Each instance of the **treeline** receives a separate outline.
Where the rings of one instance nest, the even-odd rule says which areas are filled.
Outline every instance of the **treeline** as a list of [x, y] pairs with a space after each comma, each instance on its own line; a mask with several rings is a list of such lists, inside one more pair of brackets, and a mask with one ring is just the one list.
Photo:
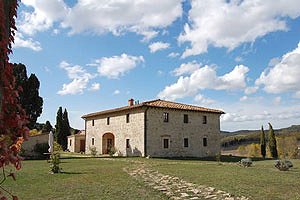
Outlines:
[[[259, 144], [260, 140], [260, 131], [247, 131], [247, 134], [232, 134], [226, 137], [224, 133], [223, 136], [223, 138], [221, 140], [221, 144], [223, 148], [234, 146], [237, 146], [246, 144], [250, 144], [254, 143], [255, 144]], [[300, 140], [300, 134], [299, 125], [295, 125], [288, 128], [281, 129], [277, 130], [274, 131], [277, 138], [278, 137], [295, 137], [299, 142]], [[226, 134], [227, 136], [228, 134], [228, 133]]]

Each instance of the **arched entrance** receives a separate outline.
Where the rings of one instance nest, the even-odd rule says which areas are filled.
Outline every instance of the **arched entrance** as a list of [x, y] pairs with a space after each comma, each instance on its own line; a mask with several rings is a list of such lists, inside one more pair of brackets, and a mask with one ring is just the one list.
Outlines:
[[105, 133], [102, 137], [102, 154], [108, 154], [111, 149], [114, 148], [115, 145], [114, 136], [112, 133]]

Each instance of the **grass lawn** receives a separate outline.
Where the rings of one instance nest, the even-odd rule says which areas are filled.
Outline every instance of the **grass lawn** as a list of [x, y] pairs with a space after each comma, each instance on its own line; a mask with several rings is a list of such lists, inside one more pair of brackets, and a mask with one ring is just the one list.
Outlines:
[[156, 160], [151, 160], [153, 168], [161, 172], [176, 176], [193, 183], [214, 187], [228, 192], [235, 195], [240, 196], [242, 195], [250, 198], [259, 200], [264, 199], [273, 200], [280, 199], [285, 200], [300, 199], [300, 160], [292, 160], [294, 167], [285, 172], [277, 170], [274, 166], [274, 160], [260, 161], [255, 161], [253, 167], [246, 168], [236, 165], [236, 163], [224, 162], [219, 166], [217, 162], [211, 161], [181, 161], [177, 160], [167, 161], [163, 159], [158, 159]]
[[64, 173], [52, 175], [48, 173], [49, 169], [49, 164], [45, 161], [24, 161], [22, 170], [17, 173], [17, 181], [7, 180], [4, 184], [4, 186], [19, 196], [21, 200], [32, 199], [128, 199], [168, 199], [165, 195], [144, 185], [142, 180], [135, 180], [122, 170], [125, 167], [129, 167], [135, 164], [127, 161], [134, 160], [143, 161], [151, 168], [155, 169], [162, 173], [176, 176], [190, 182], [202, 185], [211, 186], [239, 196], [245, 196], [254, 199], [300, 199], [300, 160], [293, 160], [294, 166], [289, 172], [281, 172], [272, 166], [275, 161], [255, 161], [253, 167], [245, 168], [238, 166], [235, 163], [225, 162], [221, 165], [213, 161], [185, 160], [152, 159], [136, 158], [116, 158], [113, 160], [108, 160], [101, 158], [73, 158], [71, 159], [62, 159], [61, 167], [63, 168]]
[[122, 170], [129, 164], [123, 160], [125, 159], [116, 159], [116, 161], [111, 161], [103, 160], [103, 158], [75, 158], [71, 159], [62, 159], [61, 167], [63, 168], [64, 173], [56, 174], [49, 174], [49, 165], [45, 160], [35, 161], [24, 161], [23, 164], [22, 170], [17, 172], [17, 181], [13, 181], [9, 179], [4, 183], [4, 187], [6, 187], [20, 198], [20, 200], [26, 200], [53, 199], [57, 200], [70, 199], [74, 200], [85, 199], [139, 199], [150, 199], [154, 200], [161, 199], [168, 199], [164, 195], [155, 191], [148, 187], [144, 186], [143, 182], [135, 180]]

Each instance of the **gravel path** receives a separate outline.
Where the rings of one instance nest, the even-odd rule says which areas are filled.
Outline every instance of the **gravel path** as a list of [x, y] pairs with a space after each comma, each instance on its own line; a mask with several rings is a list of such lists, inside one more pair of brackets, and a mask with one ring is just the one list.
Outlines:
[[153, 170], [141, 163], [137, 162], [135, 168], [126, 168], [123, 170], [133, 177], [137, 179], [141, 179], [149, 186], [159, 191], [164, 193], [166, 195], [171, 199], [178, 200], [188, 200], [206, 199], [217, 200], [247, 200], [250, 198], [242, 197], [236, 197], [224, 191], [218, 190], [212, 187], [202, 186], [203, 185], [198, 185], [184, 181], [177, 177], [173, 176], [166, 175]]

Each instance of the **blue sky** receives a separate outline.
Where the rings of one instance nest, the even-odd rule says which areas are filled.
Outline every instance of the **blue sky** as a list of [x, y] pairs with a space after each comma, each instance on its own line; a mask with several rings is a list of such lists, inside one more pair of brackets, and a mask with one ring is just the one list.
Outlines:
[[299, 32], [300, 22], [300, 1], [296, 0], [234, 0], [230, 1], [158, 0], [147, 1], [133, 0], [102, 0], [80, 0], [76, 1], [58, 0], [22, 0], [19, 7], [17, 22], [18, 31], [16, 35], [11, 61], [25, 64], [29, 73], [35, 73], [41, 82], [40, 93], [44, 100], [43, 112], [38, 122], [49, 120], [54, 126], [57, 109], [60, 105], [68, 109], [71, 126], [80, 129], [84, 128], [84, 122], [80, 117], [84, 114], [126, 105], [129, 98], [144, 101], [158, 98], [223, 110], [227, 113], [221, 117], [221, 130], [258, 129], [270, 121], [276, 129], [300, 123], [300, 36]]

